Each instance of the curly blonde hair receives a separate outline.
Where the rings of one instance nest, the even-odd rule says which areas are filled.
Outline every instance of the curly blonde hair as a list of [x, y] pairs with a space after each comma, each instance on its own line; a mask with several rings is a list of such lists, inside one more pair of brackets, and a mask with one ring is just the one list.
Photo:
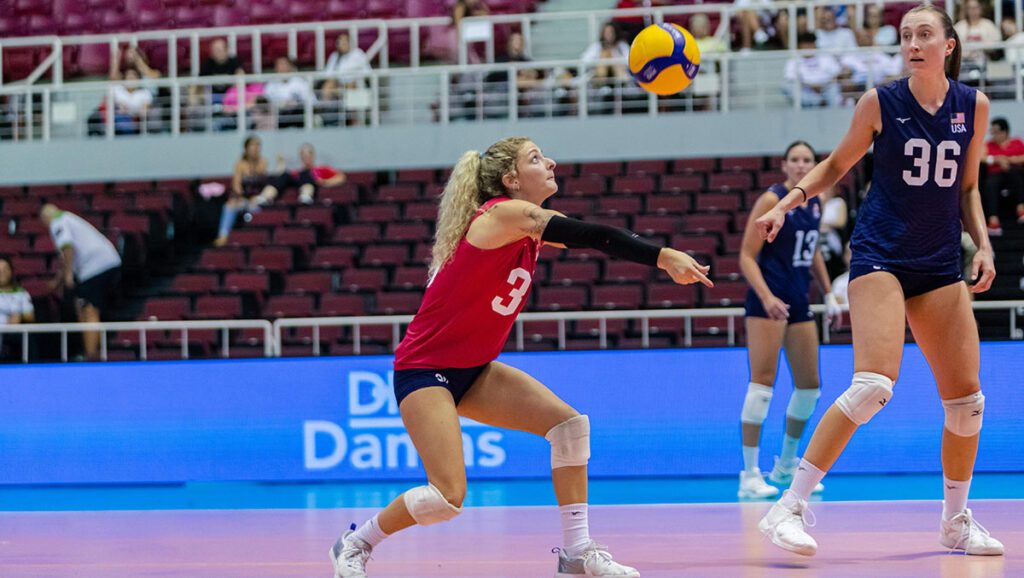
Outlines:
[[456, 164], [440, 197], [439, 210], [429, 275], [433, 276], [450, 261], [475, 212], [489, 199], [509, 194], [501, 179], [507, 174], [516, 174], [516, 162], [524, 144], [531, 141], [525, 137], [509, 137], [493, 144], [483, 154], [473, 150], [465, 152]]

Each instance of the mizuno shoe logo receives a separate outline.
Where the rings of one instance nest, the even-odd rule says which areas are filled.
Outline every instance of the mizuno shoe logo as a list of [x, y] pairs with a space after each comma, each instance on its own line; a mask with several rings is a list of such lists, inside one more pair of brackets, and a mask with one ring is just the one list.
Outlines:
[[944, 486], [948, 489], [955, 489], [958, 487], [956, 486], [946, 484], [948, 485]]
[[972, 416], [978, 416], [982, 415], [983, 410], [979, 409], [978, 410], [974, 410], [972, 413]]
[[902, 124], [908, 121], [912, 119], [910, 117], [904, 118], [897, 117], [896, 120], [900, 122]]
[[807, 471], [807, 469], [801, 466], [798, 466], [798, 470], [803, 471]]
[[879, 400], [880, 405], [884, 407], [886, 405], [887, 401], [887, 400], [883, 398], [884, 399]]

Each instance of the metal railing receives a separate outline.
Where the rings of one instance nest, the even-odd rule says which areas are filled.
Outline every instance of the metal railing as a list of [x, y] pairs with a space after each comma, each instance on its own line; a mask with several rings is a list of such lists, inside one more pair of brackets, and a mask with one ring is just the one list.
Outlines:
[[[385, 315], [381, 316], [285, 318], [272, 322], [265, 320], [143, 321], [127, 322], [0, 325], [0, 336], [7, 334], [21, 335], [21, 361], [27, 363], [30, 358], [29, 334], [60, 334], [61, 361], [69, 361], [68, 334], [95, 331], [101, 332], [100, 360], [108, 360], [108, 332], [137, 332], [138, 340], [130, 346], [137, 346], [140, 360], [147, 360], [148, 339], [146, 333], [155, 331], [179, 332], [181, 359], [189, 359], [189, 331], [214, 330], [220, 332], [220, 350], [222, 358], [229, 358], [232, 343], [229, 331], [254, 328], [260, 334], [265, 358], [281, 356], [286, 342], [285, 331], [299, 329], [310, 329], [309, 343], [311, 356], [320, 356], [322, 347], [321, 329], [325, 327], [346, 327], [351, 329], [350, 338], [355, 356], [362, 353], [362, 329], [368, 327], [391, 327], [390, 351], [402, 338], [402, 328], [411, 322], [413, 315]], [[692, 347], [694, 335], [693, 319], [706, 318], [726, 319], [725, 331], [709, 331], [709, 335], [724, 335], [729, 346], [737, 345], [737, 319], [745, 315], [742, 307], [719, 307], [721, 308], [587, 311], [521, 313], [515, 322], [514, 333], [516, 351], [524, 351], [527, 337], [525, 323], [551, 321], [557, 322], [557, 350], [566, 350], [570, 322], [598, 321], [597, 337], [600, 350], [609, 348], [608, 321], [626, 320], [639, 322], [640, 348], [650, 348], [652, 333], [652, 322], [663, 319], [683, 319], [682, 347]], [[1008, 311], [1009, 340], [1024, 340], [1024, 329], [1018, 327], [1018, 315], [1024, 315], [1024, 300], [1001, 300], [997, 301], [977, 301], [972, 304], [975, 311]], [[822, 318], [821, 343], [830, 344], [833, 331], [822, 304], [813, 304], [811, 311]]]
[[[285, 36], [287, 44], [287, 53], [281, 55], [295, 60], [299, 53], [299, 38], [312, 36], [314, 45], [314, 63], [318, 70], [323, 69], [328, 55], [332, 48], [327, 46], [326, 39], [329, 33], [348, 32], [353, 46], [360, 46], [360, 37], [374, 39], [365, 50], [367, 56], [378, 68], [390, 68], [389, 38], [396, 32], [408, 33], [410, 40], [410, 65], [415, 67], [421, 64], [420, 41], [428, 27], [452, 25], [450, 17], [428, 17], [424, 18], [376, 19], [182, 29], [140, 31], [119, 33], [63, 36], [40, 36], [0, 39], [0, 86], [5, 84], [3, 76], [3, 53], [4, 49], [47, 48], [51, 51], [26, 79], [6, 84], [35, 84], [50, 72], [50, 80], [55, 86], [64, 83], [64, 51], [85, 46], [109, 47], [109, 59], [118, 58], [120, 47], [137, 47], [159, 43], [165, 45], [167, 52], [167, 69], [163, 72], [167, 77], [198, 76], [202, 59], [201, 41], [220, 37], [226, 39], [230, 54], [236, 54], [239, 41], [249, 43], [251, 47], [249, 69], [252, 73], [261, 74], [263, 65], [262, 39], [266, 37]], [[188, 62], [182, 67], [178, 61], [178, 45], [187, 44]]]
[[[327, 72], [152, 79], [129, 82], [87, 82], [52, 85], [0, 85], [0, 115], [10, 119], [7, 129], [0, 123], [0, 139], [52, 141], [153, 133], [177, 135], [193, 132], [222, 131], [249, 132], [292, 128], [306, 130], [335, 126], [408, 126], [505, 119], [639, 115], [657, 116], [702, 111], [715, 112], [798, 109], [813, 105], [850, 106], [857, 97], [887, 77], [869, 55], [895, 55], [897, 47], [874, 47], [842, 52], [843, 57], [861, 56], [868, 67], [863, 78], [835, 82], [826, 103], [809, 102], [798, 77], [782, 80], [788, 63], [807, 55], [826, 54], [830, 51], [770, 51], [706, 54], [694, 85], [679, 94], [661, 98], [642, 90], [628, 77], [595, 78], [590, 72], [598, 65], [623, 65], [621, 60], [586, 61], [569, 60], [376, 70], [364, 75], [346, 77], [347, 83], [331, 93], [315, 87], [335, 76]], [[966, 69], [963, 78], [980, 86], [992, 99], [1024, 101], [1024, 45], [999, 43], [970, 45], [975, 48], [1020, 52], [1020, 60], [987, 63], [987, 67]], [[312, 97], [280, 104], [262, 93], [270, 85], [296, 77], [304, 80]], [[119, 87], [150, 91], [153, 96], [144, 113], [126, 113], [116, 96]]]
[[[525, 351], [525, 322], [557, 321], [557, 350], [566, 350], [568, 322], [598, 320], [598, 347], [605, 350], [609, 347], [607, 322], [613, 320], [638, 321], [642, 349], [650, 346], [651, 320], [666, 319], [683, 319], [683, 347], [692, 347], [694, 334], [693, 320], [701, 318], [726, 318], [725, 338], [729, 346], [736, 345], [736, 319], [746, 315], [743, 307], [724, 307], [718, 308], [611, 311], [540, 312], [521, 313], [515, 323], [514, 334], [517, 351]], [[391, 352], [401, 340], [402, 328], [411, 322], [413, 315], [379, 316], [303, 318], [278, 319], [274, 323], [275, 355], [281, 356], [285, 340], [284, 331], [288, 329], [308, 328], [312, 330], [311, 355], [319, 357], [321, 347], [320, 328], [325, 327], [350, 327], [353, 353], [360, 356], [362, 350], [361, 329], [370, 326], [387, 326], [391, 328]], [[1008, 340], [1024, 340], [1024, 332], [1017, 326], [1017, 315], [1024, 315], [1024, 300], [974, 301], [974, 311], [1008, 310], [1010, 332]], [[832, 328], [825, 312], [825, 305], [815, 304], [811, 306], [812, 312], [822, 317], [821, 342], [827, 344], [831, 342]], [[842, 305], [842, 311], [848, 311], [848, 306]]]
[[220, 343], [221, 357], [226, 358], [230, 357], [230, 330], [255, 329], [261, 331], [264, 356], [269, 357], [274, 355], [273, 330], [269, 320], [216, 320], [110, 322], [90, 323], [32, 324], [0, 325], [0, 338], [5, 334], [21, 335], [21, 357], [23, 364], [30, 360], [30, 345], [29, 334], [60, 334], [60, 361], [69, 362], [69, 351], [68, 338], [71, 333], [100, 332], [100, 361], [108, 361], [108, 332], [137, 332], [138, 340], [139, 360], [147, 360], [148, 338], [147, 333], [156, 331], [171, 332], [179, 332], [181, 359], [189, 359], [189, 331], [215, 330], [220, 332]]

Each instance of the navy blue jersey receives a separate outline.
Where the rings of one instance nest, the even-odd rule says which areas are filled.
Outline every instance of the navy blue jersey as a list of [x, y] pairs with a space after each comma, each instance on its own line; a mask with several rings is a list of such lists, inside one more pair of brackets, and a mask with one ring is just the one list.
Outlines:
[[976, 90], [952, 80], [942, 107], [933, 116], [924, 110], [911, 93], [907, 78], [878, 87], [882, 129], [874, 138], [874, 165], [870, 190], [861, 208], [851, 241], [852, 263], [905, 272], [938, 273], [959, 268], [961, 227], [960, 194], [964, 163], [974, 131]]
[[[805, 206], [800, 206], [788, 212], [782, 226], [773, 242], [764, 244], [757, 258], [762, 275], [773, 294], [788, 303], [793, 300], [807, 300], [810, 276], [810, 269], [817, 246], [821, 213], [820, 199], [816, 197], [809, 200]], [[788, 192], [783, 184], [775, 184], [768, 188], [782, 199]]]

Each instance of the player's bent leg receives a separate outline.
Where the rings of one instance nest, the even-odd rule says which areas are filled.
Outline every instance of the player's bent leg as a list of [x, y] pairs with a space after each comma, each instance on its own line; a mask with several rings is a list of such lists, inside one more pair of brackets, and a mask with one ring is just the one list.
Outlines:
[[555, 576], [559, 578], [600, 577], [640, 577], [635, 569], [615, 562], [607, 548], [590, 539], [587, 500], [587, 465], [590, 455], [590, 425], [588, 417], [580, 414], [537, 380], [522, 371], [493, 361], [484, 371], [462, 399], [458, 409], [461, 415], [489, 425], [533, 433], [546, 439], [551, 447], [552, 478], [563, 529], [563, 547], [555, 549], [559, 557]]
[[[790, 325], [787, 330], [784, 344], [786, 357], [793, 380], [794, 388], [787, 405], [785, 431], [781, 451], [769, 476], [772, 482], [786, 486], [791, 483], [800, 461], [796, 456], [797, 450], [807, 422], [813, 414], [820, 396], [820, 383], [818, 365], [818, 345], [817, 327], [814, 322], [803, 322]], [[825, 488], [819, 481], [813, 488], [813, 493], [821, 493]]]
[[365, 567], [373, 548], [391, 534], [416, 524], [429, 525], [449, 520], [460, 513], [466, 490], [466, 478], [463, 458], [461, 430], [455, 405], [450, 392], [442, 387], [428, 387], [411, 392], [401, 403], [400, 410], [403, 421], [422, 462], [428, 478], [428, 484], [411, 489], [395, 499], [383, 510], [358, 528], [354, 526], [336, 541], [330, 552], [336, 578], [366, 578]]
[[934, 374], [945, 413], [942, 444], [943, 488], [944, 498], [939, 540], [945, 547], [972, 555], [1002, 555], [1004, 546], [975, 520], [967, 502], [983, 419], [985, 400], [978, 377], [980, 369], [980, 351], [977, 329], [965, 283], [954, 283], [907, 300], [907, 314], [914, 335]]

